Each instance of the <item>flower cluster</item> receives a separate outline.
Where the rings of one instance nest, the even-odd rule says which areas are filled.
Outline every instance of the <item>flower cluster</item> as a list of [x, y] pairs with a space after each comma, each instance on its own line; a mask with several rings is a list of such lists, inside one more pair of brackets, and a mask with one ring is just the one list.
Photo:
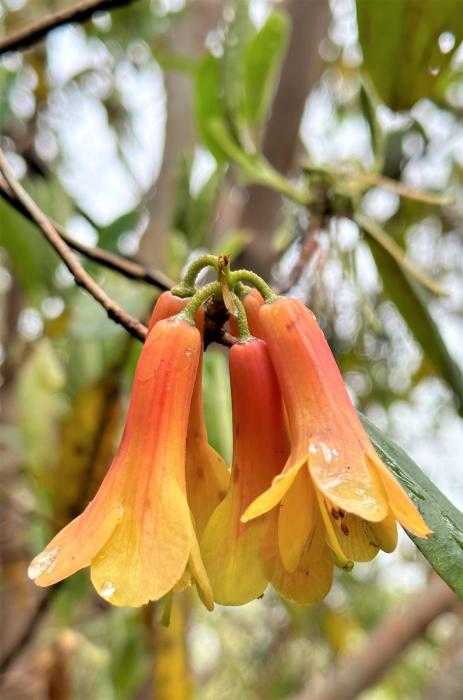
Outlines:
[[[312, 312], [296, 299], [275, 296], [260, 278], [247, 271], [230, 272], [209, 256], [190, 270], [181, 286], [160, 296], [153, 311], [148, 335], [137, 365], [124, 433], [112, 464], [97, 493], [84, 512], [67, 525], [32, 562], [28, 574], [40, 587], [55, 583], [90, 565], [92, 582], [100, 595], [115, 605], [138, 606], [194, 584], [204, 604], [241, 605], [261, 595], [269, 583], [285, 598], [307, 605], [321, 599], [331, 589], [334, 565], [350, 570], [355, 561], [369, 561], [381, 550], [393, 552], [397, 541], [397, 521], [417, 537], [427, 537], [431, 532], [401, 486], [379, 459], [353, 407], [330, 348]], [[233, 458], [230, 470], [208, 442], [202, 406], [202, 363], [204, 304], [210, 297], [221, 297], [234, 316], [229, 324], [238, 337], [229, 352], [233, 423]], [[219, 269], [219, 281], [196, 290], [193, 282], [201, 266], [209, 264]], [[249, 282], [261, 291], [242, 285]]]

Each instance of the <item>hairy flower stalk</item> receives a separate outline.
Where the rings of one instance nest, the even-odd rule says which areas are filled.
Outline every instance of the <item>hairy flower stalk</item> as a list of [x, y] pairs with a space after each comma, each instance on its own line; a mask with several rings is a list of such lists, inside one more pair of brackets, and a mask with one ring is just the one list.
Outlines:
[[137, 606], [162, 597], [181, 580], [188, 562], [203, 601], [211, 608], [212, 604], [207, 578], [201, 560], [187, 500], [185, 472], [186, 442], [191, 400], [201, 351], [201, 335], [197, 328], [183, 320], [173, 319], [155, 323], [142, 350], [135, 374], [132, 394], [122, 441], [111, 466], [95, 497], [82, 514], [56, 535], [44, 551], [34, 559], [28, 573], [40, 587], [55, 583], [90, 565], [92, 582], [101, 595], [115, 605]]
[[279, 506], [277, 532], [280, 553], [285, 569], [289, 572], [296, 571], [301, 564], [307, 545], [314, 538], [320, 516], [323, 522], [326, 541], [332, 552], [335, 564], [350, 569], [353, 561], [367, 561], [375, 556], [379, 549], [392, 552], [396, 545], [396, 520], [416, 536], [427, 537], [430, 532], [417, 510], [395, 478], [379, 459], [357, 416], [327, 342], [312, 313], [298, 300], [281, 297], [260, 307], [258, 317], [261, 332], [267, 344], [282, 392], [288, 419], [291, 441], [291, 453], [281, 474], [274, 478], [272, 485], [248, 507], [242, 518], [242, 522], [247, 522]]

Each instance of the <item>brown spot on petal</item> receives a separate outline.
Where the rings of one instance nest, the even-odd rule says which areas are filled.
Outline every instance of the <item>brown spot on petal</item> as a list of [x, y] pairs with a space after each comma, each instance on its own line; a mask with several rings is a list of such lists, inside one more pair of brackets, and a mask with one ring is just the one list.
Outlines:
[[349, 535], [349, 530], [348, 526], [344, 523], [341, 524], [341, 529], [344, 535]]
[[336, 520], [338, 520], [340, 516], [340, 511], [337, 510], [333, 507], [332, 506], [331, 513], [332, 517]]

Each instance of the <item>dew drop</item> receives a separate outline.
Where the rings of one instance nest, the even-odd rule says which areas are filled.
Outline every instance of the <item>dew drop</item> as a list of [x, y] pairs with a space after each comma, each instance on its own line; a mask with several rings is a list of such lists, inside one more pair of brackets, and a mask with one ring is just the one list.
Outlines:
[[27, 571], [28, 577], [32, 580], [34, 580], [45, 573], [51, 573], [56, 563], [59, 551], [58, 547], [47, 551], [46, 550], [37, 556], [32, 562]]
[[333, 456], [331, 449], [324, 443], [322, 441], [320, 444], [325, 462], [329, 464], [332, 462]]
[[312, 443], [310, 443], [309, 448], [309, 453], [314, 454], [316, 454], [318, 452], [318, 448]]
[[110, 581], [105, 581], [102, 586], [100, 590], [100, 595], [105, 598], [109, 598], [114, 594], [116, 589], [115, 588], [114, 584]]

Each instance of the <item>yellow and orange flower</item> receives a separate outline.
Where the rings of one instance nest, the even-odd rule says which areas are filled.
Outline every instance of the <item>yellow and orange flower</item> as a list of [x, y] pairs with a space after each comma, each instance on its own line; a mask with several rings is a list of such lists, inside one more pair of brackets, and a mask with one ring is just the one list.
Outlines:
[[29, 575], [40, 587], [55, 583], [90, 565], [92, 582], [101, 595], [115, 605], [137, 606], [162, 597], [180, 581], [188, 564], [203, 600], [211, 608], [212, 602], [208, 582], [200, 556], [186, 494], [185, 464], [186, 442], [191, 400], [201, 353], [201, 335], [197, 328], [183, 320], [174, 319], [155, 322], [142, 350], [135, 374], [132, 394], [122, 441], [111, 466], [95, 497], [82, 514], [56, 535], [43, 552], [34, 559], [29, 569]]
[[262, 305], [257, 313], [260, 331], [267, 344], [281, 389], [286, 410], [291, 441], [291, 451], [282, 473], [274, 478], [271, 486], [249, 505], [242, 518], [244, 524], [280, 506], [273, 514], [281, 558], [286, 572], [297, 572], [304, 560], [307, 544], [314, 541], [321, 516], [327, 542], [338, 565], [350, 568], [353, 561], [369, 561], [381, 549], [390, 553], [396, 546], [396, 520], [416, 536], [427, 537], [430, 532], [417, 510], [395, 478], [379, 459], [355, 411], [327, 342], [312, 313], [300, 302], [294, 299], [278, 297], [274, 302]]
[[[224, 461], [214, 448], [209, 444], [205, 422], [202, 397], [202, 355], [201, 353], [191, 402], [186, 444], [186, 463], [185, 467], [187, 498], [193, 517], [196, 534], [199, 539], [212, 512], [224, 497], [226, 493], [229, 479], [229, 471]], [[159, 296], [150, 320], [149, 329], [153, 327], [158, 321], [176, 314], [183, 310], [188, 300], [177, 297], [167, 291]], [[202, 334], [204, 323], [204, 312], [201, 306], [195, 317], [196, 324]]]
[[246, 507], [271, 484], [272, 478], [281, 471], [287, 457], [289, 450], [278, 383], [264, 341], [254, 338], [232, 346], [229, 356], [233, 422], [233, 460], [229, 487], [225, 498], [215, 510], [208, 522], [200, 544], [202, 557], [210, 580], [215, 602], [228, 605], [238, 605], [248, 602], [262, 593], [267, 586], [267, 578], [261, 558], [261, 549], [264, 532], [262, 519], [244, 524], [239, 520]]

